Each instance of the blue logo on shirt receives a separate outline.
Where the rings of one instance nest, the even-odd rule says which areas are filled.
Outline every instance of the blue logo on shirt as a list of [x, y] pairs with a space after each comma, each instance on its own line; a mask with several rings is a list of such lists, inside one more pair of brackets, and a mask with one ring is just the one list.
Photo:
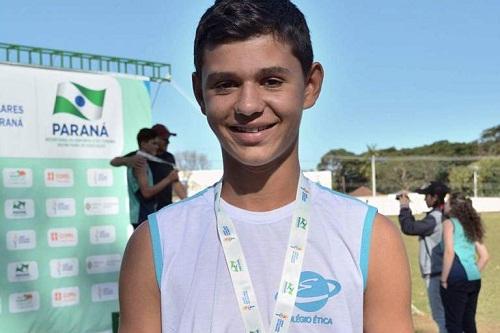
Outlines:
[[341, 287], [340, 283], [334, 280], [327, 280], [317, 273], [310, 271], [305, 271], [301, 273], [295, 306], [304, 311], [309, 312], [316, 312], [325, 306], [330, 298], [341, 292]]

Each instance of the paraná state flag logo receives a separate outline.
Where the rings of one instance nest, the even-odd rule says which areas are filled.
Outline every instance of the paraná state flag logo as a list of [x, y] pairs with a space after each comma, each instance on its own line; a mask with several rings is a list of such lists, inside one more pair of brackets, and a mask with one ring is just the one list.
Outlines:
[[54, 107], [53, 114], [60, 113], [68, 113], [86, 120], [97, 120], [101, 118], [106, 90], [94, 90], [83, 86], [73, 82], [63, 82], [58, 84], [56, 99]]

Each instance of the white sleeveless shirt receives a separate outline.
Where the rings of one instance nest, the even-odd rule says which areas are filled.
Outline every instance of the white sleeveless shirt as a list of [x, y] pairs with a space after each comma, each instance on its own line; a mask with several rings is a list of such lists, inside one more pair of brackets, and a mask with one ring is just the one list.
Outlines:
[[[198, 195], [169, 206], [149, 216], [155, 271], [161, 294], [162, 331], [184, 333], [198, 332], [231, 333], [244, 332], [244, 327], [221, 245], [218, 238], [214, 208], [214, 187], [209, 187]], [[311, 183], [311, 222], [298, 293], [289, 330], [290, 333], [335, 332], [363, 332], [363, 296], [366, 283], [372, 227], [376, 209], [354, 198], [330, 190]], [[244, 252], [264, 324], [269, 326], [281, 275], [287, 244], [294, 203], [268, 212], [251, 212], [233, 206], [221, 200], [222, 209], [232, 218]]]

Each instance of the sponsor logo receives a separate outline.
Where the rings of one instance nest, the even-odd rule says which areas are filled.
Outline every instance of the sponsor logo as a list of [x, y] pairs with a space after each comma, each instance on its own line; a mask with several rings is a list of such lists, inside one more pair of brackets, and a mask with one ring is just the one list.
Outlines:
[[108, 283], [95, 284], [91, 286], [91, 298], [92, 302], [100, 302], [118, 300], [118, 284], [115, 282], [111, 282]]
[[15, 293], [9, 295], [9, 311], [12, 313], [16, 313], [33, 311], [37, 311], [40, 307], [40, 297], [38, 291], [27, 291], [29, 292]]
[[[320, 310], [326, 305], [330, 298], [335, 296], [341, 291], [341, 287], [340, 283], [334, 280], [328, 280], [317, 273], [309, 271], [305, 271], [301, 273], [299, 283], [296, 299], [295, 306], [301, 310], [308, 312], [316, 312]], [[291, 316], [291, 322], [301, 324], [329, 325], [333, 325], [332, 317], [324, 317], [317, 315], [305, 315], [300, 313]], [[275, 327], [275, 332], [279, 332], [282, 328], [281, 324]], [[284, 292], [288, 291], [287, 286], [287, 282], [285, 282]], [[276, 322], [280, 323], [281, 318]], [[277, 298], [277, 292], [274, 298]]]
[[48, 245], [51, 247], [61, 247], [76, 246], [78, 243], [78, 233], [76, 228], [55, 228], [53, 229], [49, 229], [47, 234], [48, 236]]
[[33, 218], [35, 214], [34, 203], [33, 199], [10, 199], [5, 201], [4, 205], [5, 217], [8, 219], [24, 219]]
[[3, 181], [4, 187], [11, 188], [21, 188], [32, 187], [33, 183], [32, 169], [22, 168], [4, 168], [2, 172], [3, 177]]
[[52, 135], [62, 137], [109, 137], [108, 131], [104, 123], [101, 125], [97, 124], [93, 125], [84, 124], [80, 124], [52, 123]]
[[122, 259], [120, 254], [111, 254], [109, 255], [104, 255], [90, 256], [86, 258], [86, 268], [88, 274], [93, 274], [106, 273], [117, 272], [120, 270], [121, 260]]
[[239, 259], [234, 261], [232, 260], [230, 260], [230, 269], [235, 272], [241, 272], [242, 270], [242, 266], [240, 261]]
[[38, 267], [37, 262], [33, 261], [29, 261], [25, 262], [17, 262], [9, 263], [7, 269], [8, 282], [15, 282], [30, 281], [38, 279], [39, 275]]
[[88, 169], [87, 172], [87, 183], [89, 187], [111, 187], [113, 184], [113, 177], [112, 170], [110, 169]]
[[72, 198], [51, 198], [46, 200], [46, 213], [48, 217], [68, 217], [76, 215], [75, 200]]
[[275, 314], [278, 318], [286, 320], [288, 317], [288, 315], [283, 313], [277, 313]]
[[97, 215], [114, 215], [118, 214], [119, 210], [119, 201], [117, 197], [90, 197], [84, 199], [84, 210], [85, 214], [90, 216]]
[[289, 316], [283, 313], [276, 313], [275, 315], [279, 318], [276, 322], [276, 324], [274, 328], [274, 332], [280, 332], [281, 330], [284, 326], [284, 322], [288, 317]]
[[53, 259], [49, 261], [50, 269], [50, 273], [51, 277], [56, 278], [61, 278], [66, 277], [77, 276], [79, 272], [79, 263], [77, 258], [61, 258], [59, 259]]
[[[66, 114], [85, 121], [95, 121], [102, 119], [104, 101], [106, 93], [106, 89], [100, 90], [95, 90], [74, 82], [60, 82], [58, 87], [54, 105], [53, 115], [61, 114]], [[55, 136], [80, 137], [109, 137], [108, 131], [105, 124], [90, 124], [84, 123], [82, 124], [52, 123], [52, 134]]]
[[68, 287], [62, 288], [52, 290], [52, 307], [62, 307], [71, 306], [79, 304], [80, 296], [80, 292], [79, 287]]
[[242, 300], [244, 304], [249, 305], [250, 303], [250, 299], [249, 294], [247, 290], [244, 290], [242, 296]]
[[72, 187], [74, 183], [73, 169], [45, 169], [44, 174], [45, 186], [50, 187]]
[[296, 323], [312, 324], [321, 325], [332, 325], [333, 323], [332, 318], [328, 317], [323, 317], [315, 315], [313, 316], [306, 316], [298, 314], [295, 315], [291, 317], [291, 322]]
[[53, 112], [53, 114], [62, 113], [66, 113], [85, 120], [99, 120], [102, 116], [103, 107], [106, 94], [106, 89], [100, 90], [95, 90], [83, 85], [73, 82], [60, 82], [58, 86]]
[[34, 230], [17, 230], [13, 231], [8, 231], [6, 235], [7, 249], [10, 250], [25, 250], [32, 249], [36, 247], [36, 234]]
[[296, 226], [297, 228], [301, 228], [301, 229], [305, 230], [307, 226], [307, 220], [304, 218], [299, 216], [297, 219]]
[[106, 244], [115, 242], [116, 238], [115, 226], [111, 225], [105, 225], [101, 226], [94, 226], [90, 228], [90, 243], [93, 244]]
[[300, 253], [298, 251], [294, 250], [293, 249], [291, 256], [290, 262], [294, 264], [295, 263], [299, 260]]
[[286, 281], [285, 282], [283, 288], [282, 293], [290, 295], [293, 295], [295, 288], [294, 284], [290, 282]]
[[302, 192], [301, 195], [301, 200], [304, 202], [306, 202], [309, 196], [309, 193], [307, 189], [303, 187], [301, 187]]
[[310, 271], [306, 271], [301, 273], [295, 306], [304, 311], [309, 312], [315, 312], [323, 308], [327, 303], [330, 298], [336, 295], [341, 291], [341, 287], [340, 283], [334, 280], [328, 280], [324, 278], [319, 274]]

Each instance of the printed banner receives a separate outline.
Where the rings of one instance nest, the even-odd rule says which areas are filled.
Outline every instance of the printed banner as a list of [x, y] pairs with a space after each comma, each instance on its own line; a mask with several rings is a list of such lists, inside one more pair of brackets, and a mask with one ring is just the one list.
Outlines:
[[139, 129], [152, 125], [148, 84], [141, 80], [86, 73], [53, 70], [0, 64], [0, 252], [0, 332], [111, 332], [113, 312], [118, 311], [118, 275], [123, 253], [130, 231], [125, 168], [112, 168], [108, 162], [111, 158], [136, 149], [136, 135]]

